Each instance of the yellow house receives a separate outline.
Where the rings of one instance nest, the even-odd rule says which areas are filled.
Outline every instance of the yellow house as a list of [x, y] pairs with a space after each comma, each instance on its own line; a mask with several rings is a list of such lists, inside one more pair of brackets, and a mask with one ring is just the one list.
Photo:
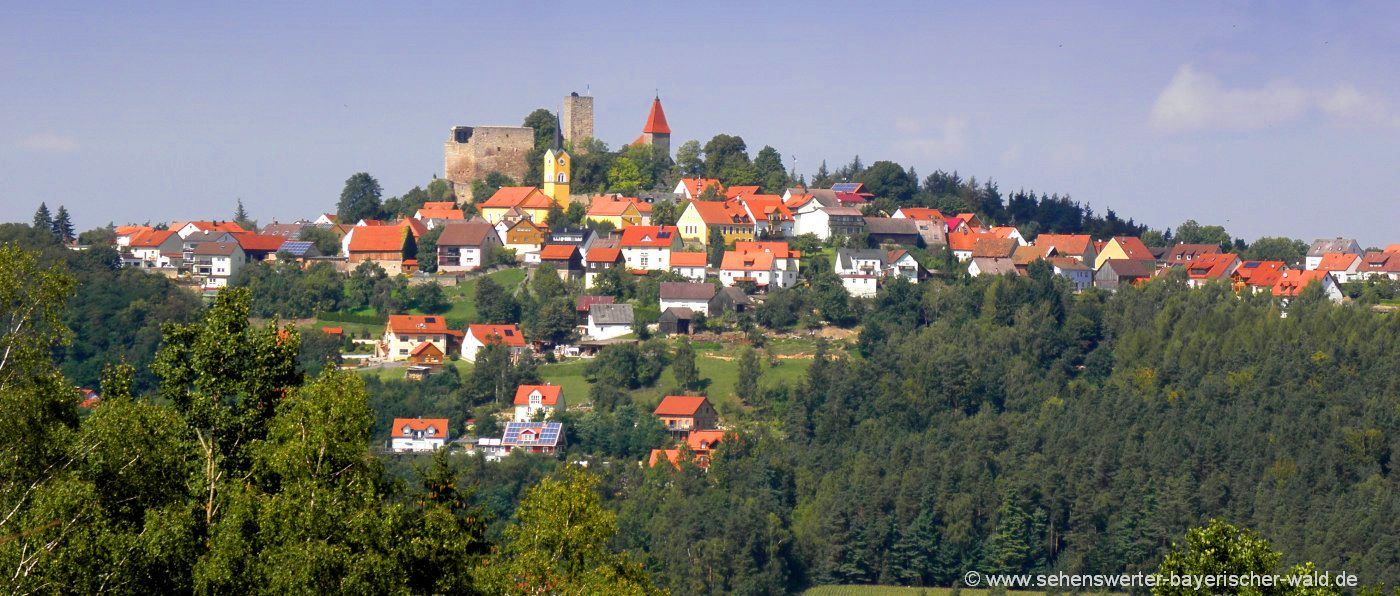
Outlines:
[[1146, 261], [1156, 260], [1151, 252], [1139, 238], [1128, 236], [1112, 237], [1098, 252], [1095, 262], [1095, 269], [1102, 267], [1105, 262], [1111, 259], [1120, 259]]
[[546, 222], [548, 215], [548, 211], [554, 204], [552, 199], [535, 187], [523, 186], [519, 187], [502, 187], [488, 200], [478, 205], [481, 216], [489, 223], [494, 225], [500, 222], [507, 212], [513, 208], [517, 208], [534, 222]]
[[696, 200], [689, 203], [677, 222], [677, 226], [683, 239], [707, 245], [712, 228], [718, 229], [721, 236], [726, 244], [742, 241], [753, 241], [755, 237], [755, 224], [742, 204], [735, 200], [721, 201], [702, 201]]
[[543, 194], [549, 197], [561, 208], [567, 208], [570, 197], [571, 156], [561, 148], [555, 148], [547, 151], [544, 156], [543, 171]]
[[610, 223], [617, 229], [633, 226], [649, 224], [649, 217], [643, 214], [636, 199], [628, 197], [599, 195], [593, 199], [586, 214], [586, 219], [600, 223]]

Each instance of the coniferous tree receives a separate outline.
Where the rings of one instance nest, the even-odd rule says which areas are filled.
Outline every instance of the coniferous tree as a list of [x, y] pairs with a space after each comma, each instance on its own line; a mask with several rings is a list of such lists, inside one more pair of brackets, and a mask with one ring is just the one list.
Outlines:
[[64, 242], [72, 242], [75, 238], [75, 229], [72, 223], [70, 215], [65, 206], [61, 205], [54, 219], [52, 228], [54, 235]]
[[54, 226], [54, 221], [51, 212], [42, 201], [40, 206], [36, 211], [33, 218], [33, 226], [35, 230], [52, 231]]

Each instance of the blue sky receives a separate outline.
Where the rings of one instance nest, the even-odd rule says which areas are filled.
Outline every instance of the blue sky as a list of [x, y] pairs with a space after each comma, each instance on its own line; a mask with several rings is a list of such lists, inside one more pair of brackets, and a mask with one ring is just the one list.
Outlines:
[[1400, 240], [1400, 4], [1392, 3], [858, 3], [407, 3], [53, 3], [11, 4], [0, 5], [0, 220], [27, 220], [39, 202], [68, 205], [81, 229], [108, 222], [228, 217], [239, 197], [259, 221], [291, 220], [331, 210], [346, 177], [368, 170], [394, 195], [441, 173], [441, 145], [454, 124], [516, 124], [535, 107], [558, 109], [564, 94], [589, 88], [596, 98], [596, 134], [616, 147], [640, 132], [653, 91], [659, 88], [677, 144], [722, 132], [744, 136], [752, 151], [770, 143], [809, 175], [823, 158], [834, 167], [859, 154], [866, 163], [888, 158], [926, 174], [941, 168], [996, 181], [1001, 188], [1058, 192], [1161, 228], [1190, 218], [1224, 225], [1237, 237], [1353, 235], [1369, 246]]

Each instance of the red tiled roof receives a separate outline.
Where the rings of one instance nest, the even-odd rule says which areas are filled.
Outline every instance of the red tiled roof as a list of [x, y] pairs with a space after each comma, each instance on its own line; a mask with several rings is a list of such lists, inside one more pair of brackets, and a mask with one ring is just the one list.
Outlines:
[[707, 401], [705, 396], [665, 396], [653, 413], [659, 416], [694, 416]]
[[525, 347], [525, 340], [517, 325], [499, 325], [477, 324], [469, 327], [468, 332], [480, 342], [484, 344], [499, 343], [511, 347]]
[[405, 228], [396, 226], [362, 226], [354, 229], [348, 248], [348, 252], [393, 252], [402, 251], [406, 243], [406, 237]]
[[766, 220], [776, 219], [782, 221], [790, 221], [794, 217], [789, 209], [782, 201], [781, 196], [768, 194], [753, 194], [738, 199], [745, 205], [755, 218]]
[[973, 251], [978, 240], [986, 235], [976, 231], [954, 231], [947, 234], [947, 242], [950, 250], [957, 251]]
[[938, 221], [946, 223], [946, 216], [936, 209], [917, 207], [904, 207], [899, 210], [902, 215], [909, 219], [924, 221]]
[[693, 451], [698, 453], [713, 450], [724, 439], [725, 431], [715, 430], [692, 430], [688, 435], [686, 439], [687, 446]]
[[1276, 284], [1286, 270], [1285, 262], [1280, 261], [1249, 261], [1241, 264], [1230, 276], [1235, 279], [1248, 285], [1260, 287], [1270, 287]]
[[545, 385], [519, 385], [514, 397], [514, 405], [529, 405], [529, 395], [536, 390], [540, 392], [542, 405], [553, 406], [557, 405], [559, 397], [561, 393], [562, 387], [558, 385], [545, 384]]
[[782, 241], [736, 241], [734, 250], [740, 252], [765, 252], [773, 254], [775, 258], [783, 259], [792, 258], [801, 258], [801, 251], [790, 250], [788, 242]]
[[595, 247], [589, 249], [585, 257], [586, 261], [590, 263], [609, 262], [617, 262], [621, 257], [621, 249], [616, 247]]
[[420, 334], [447, 334], [447, 326], [446, 321], [443, 317], [435, 315], [390, 315], [388, 319], [388, 328], [397, 335]]
[[1036, 237], [1034, 244], [1038, 246], [1052, 247], [1061, 255], [1083, 256], [1092, 245], [1092, 239], [1089, 235], [1079, 234], [1041, 234]]
[[566, 261], [571, 260], [578, 250], [577, 245], [557, 244], [555, 245], [546, 245], [540, 251], [540, 255], [541, 260], [561, 260]]
[[677, 251], [670, 253], [669, 267], [705, 267], [708, 263], [708, 258], [705, 252], [684, 252]]
[[1155, 258], [1147, 247], [1138, 237], [1126, 236], [1113, 237], [1112, 241], [1116, 242], [1129, 260], [1154, 260]]
[[1204, 280], [1223, 279], [1231, 273], [1231, 267], [1238, 262], [1238, 256], [1232, 253], [1209, 253], [1200, 255], [1185, 265], [1189, 279], [1199, 279]]
[[731, 199], [746, 195], [754, 195], [759, 193], [760, 187], [756, 185], [749, 186], [739, 185], [731, 186], [725, 190], [724, 195], [726, 199]]
[[417, 356], [431, 348], [440, 352], [442, 351], [429, 341], [423, 341], [410, 351], [410, 356]]
[[1272, 295], [1282, 297], [1295, 297], [1310, 284], [1316, 282], [1321, 282], [1325, 276], [1331, 276], [1328, 272], [1319, 270], [1303, 271], [1285, 270], [1277, 284], [1273, 287]]
[[725, 251], [720, 268], [724, 270], [737, 271], [772, 271], [774, 257], [771, 253], [754, 251], [750, 252]]
[[427, 208], [425, 203], [425, 207], [418, 210], [415, 217], [420, 220], [434, 219], [453, 220], [464, 220], [464, 213], [461, 209], [451, 208]]
[[738, 201], [703, 201], [697, 200], [690, 203], [705, 224], [710, 225], [751, 225], [754, 223]]
[[637, 199], [630, 197], [599, 196], [594, 198], [587, 212], [587, 216], [600, 217], [606, 217], [619, 216], [623, 214], [629, 206], [639, 207]]
[[668, 125], [659, 97], [655, 98], [648, 116], [647, 121], [642, 132], [656, 134], [670, 134], [671, 130]]
[[524, 209], [548, 208], [554, 202], [537, 188], [532, 186], [515, 186], [513, 187], [502, 187], [486, 201], [480, 204], [480, 208], [505, 208], [518, 207]]
[[705, 193], [705, 189], [713, 185], [718, 192], [723, 192], [723, 186], [719, 179], [697, 178], [682, 178], [680, 182], [691, 196], [698, 197]]
[[[395, 418], [391, 426], [392, 438], [413, 438], [412, 431], [426, 431], [431, 427], [434, 431], [434, 439], [439, 437], [446, 439], [448, 435], [449, 420], [445, 418]], [[404, 432], [405, 428], [410, 432]]]
[[191, 221], [186, 223], [186, 225], [192, 224], [201, 231], [218, 231], [234, 233], [240, 233], [248, 231], [236, 223], [232, 222]]
[[458, 205], [453, 201], [428, 201], [423, 203], [422, 209], [436, 210], [441, 209], [456, 209]]
[[595, 304], [611, 304], [615, 303], [615, 297], [608, 295], [581, 295], [576, 298], [576, 311], [585, 313], [590, 311], [591, 307]]
[[634, 248], [652, 248], [669, 247], [679, 237], [678, 230], [675, 226], [630, 226], [623, 229], [619, 242], [619, 247]]
[[334, 335], [338, 336], [343, 335], [343, 327], [331, 327], [322, 327], [321, 330], [323, 332], [330, 335]]
[[177, 233], [175, 230], [156, 230], [147, 228], [136, 232], [132, 235], [129, 241], [129, 247], [157, 247], [169, 240], [169, 238]]
[[658, 449], [653, 449], [650, 454], [648, 463], [648, 467], [653, 467], [663, 460], [668, 462], [678, 470], [680, 467], [680, 451], [673, 449], [666, 450]]
[[1316, 269], [1327, 271], [1348, 271], [1362, 259], [1360, 255], [1349, 253], [1325, 253]]
[[281, 236], [276, 236], [256, 234], [239, 234], [234, 237], [240, 246], [246, 251], [276, 251], [286, 242], [286, 238]]

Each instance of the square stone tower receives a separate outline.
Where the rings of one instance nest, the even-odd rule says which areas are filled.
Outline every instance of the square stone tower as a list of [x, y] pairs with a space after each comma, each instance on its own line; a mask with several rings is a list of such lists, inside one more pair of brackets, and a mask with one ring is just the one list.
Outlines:
[[582, 95], [574, 92], [564, 98], [562, 125], [562, 134], [564, 141], [572, 145], [576, 149], [580, 147], [585, 140], [594, 137], [593, 111], [594, 101], [592, 96]]

